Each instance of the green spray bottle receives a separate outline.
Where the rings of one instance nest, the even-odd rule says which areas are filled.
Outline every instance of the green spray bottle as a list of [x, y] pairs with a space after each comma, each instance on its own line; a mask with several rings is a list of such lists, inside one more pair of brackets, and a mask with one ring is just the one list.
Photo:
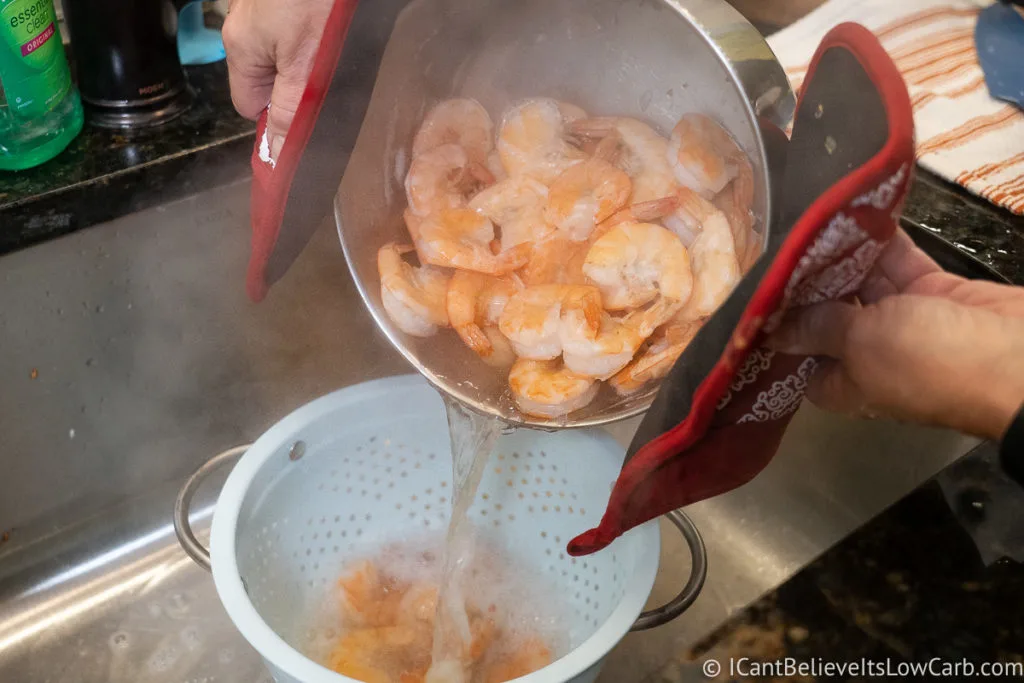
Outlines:
[[0, 170], [17, 170], [39, 165], [60, 153], [83, 128], [83, 112], [79, 96], [72, 82], [54, 10], [53, 0], [0, 0]]

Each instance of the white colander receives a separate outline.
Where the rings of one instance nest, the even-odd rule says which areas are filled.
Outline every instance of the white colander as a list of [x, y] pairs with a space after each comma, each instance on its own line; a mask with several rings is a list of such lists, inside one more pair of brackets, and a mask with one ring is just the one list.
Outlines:
[[[343, 572], [347, 560], [372, 556], [383, 544], [446, 529], [451, 505], [451, 456], [443, 402], [419, 375], [378, 380], [340, 390], [302, 407], [275, 425], [251, 446], [232, 449], [207, 462], [184, 486], [175, 509], [175, 526], [184, 547], [197, 562], [212, 570], [218, 593], [234, 625], [263, 658], [278, 683], [342, 683], [353, 680], [326, 669], [301, 653], [307, 645], [311, 604], [322, 598]], [[601, 431], [564, 431], [553, 433], [520, 430], [500, 438], [469, 515], [478, 527], [486, 528], [533, 572], [545, 573], [567, 603], [565, 631], [573, 634], [575, 648], [546, 668], [519, 679], [523, 683], [590, 682], [596, 678], [602, 659], [632, 627], [646, 628], [676, 617], [694, 600], [702, 585], [707, 563], [700, 537], [681, 514], [672, 520], [684, 532], [694, 557], [691, 577], [684, 591], [669, 605], [636, 620], [655, 582], [661, 541], [656, 521], [636, 528], [596, 555], [573, 559], [564, 552], [568, 539], [597, 524], [624, 459], [623, 448]], [[188, 507], [195, 489], [207, 473], [244, 453], [223, 488], [215, 509], [209, 554], [198, 544], [188, 525]]]

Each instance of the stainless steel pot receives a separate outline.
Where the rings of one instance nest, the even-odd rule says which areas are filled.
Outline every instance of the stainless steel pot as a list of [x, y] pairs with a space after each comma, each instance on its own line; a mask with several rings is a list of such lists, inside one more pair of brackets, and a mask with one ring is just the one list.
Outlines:
[[697, 111], [716, 117], [733, 135], [752, 160], [755, 182], [756, 230], [763, 238], [771, 228], [784, 145], [776, 144], [791, 118], [796, 103], [783, 70], [758, 31], [724, 0], [416, 0], [401, 11], [385, 51], [367, 114], [335, 201], [335, 213], [342, 245], [362, 297], [386, 336], [431, 383], [479, 411], [518, 424], [547, 428], [596, 425], [636, 415], [652, 404], [656, 386], [624, 400], [606, 386], [590, 406], [560, 421], [519, 414], [505, 388], [507, 378], [482, 362], [451, 333], [421, 340], [404, 334], [394, 326], [382, 307], [376, 261], [377, 250], [387, 240], [409, 240], [401, 216], [405, 203], [403, 184], [413, 134], [429, 106], [444, 98], [458, 95], [476, 98], [496, 117], [511, 103], [524, 97], [549, 96], [578, 104], [593, 114], [634, 116], [649, 122], [667, 133], [683, 113]]

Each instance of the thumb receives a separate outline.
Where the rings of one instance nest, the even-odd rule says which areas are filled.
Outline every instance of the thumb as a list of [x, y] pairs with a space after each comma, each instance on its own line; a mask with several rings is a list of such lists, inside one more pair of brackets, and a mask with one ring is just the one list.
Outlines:
[[267, 123], [267, 136], [272, 158], [277, 159], [282, 148], [287, 134], [291, 127], [305, 88], [305, 77], [296, 78], [282, 73], [276, 78], [271, 95]]
[[857, 305], [833, 301], [813, 305], [789, 312], [778, 329], [766, 341], [767, 346], [779, 352], [794, 355], [805, 355], [826, 356], [838, 359], [843, 358], [849, 332], [860, 309]]

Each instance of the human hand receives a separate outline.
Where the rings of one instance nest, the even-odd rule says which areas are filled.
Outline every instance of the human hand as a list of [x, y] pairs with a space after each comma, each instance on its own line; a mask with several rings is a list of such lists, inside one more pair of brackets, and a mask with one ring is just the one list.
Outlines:
[[944, 272], [900, 229], [881, 257], [853, 303], [827, 302], [792, 311], [768, 341], [769, 346], [783, 353], [825, 356], [808, 385], [807, 398], [826, 410], [864, 415], [881, 414], [908, 421], [952, 428], [989, 439], [1000, 439], [1024, 401], [1024, 288], [966, 279]]
[[231, 95], [235, 107], [245, 118], [256, 119], [269, 104], [267, 137], [272, 159], [277, 158], [304, 91], [327, 19], [333, 5], [333, 0], [232, 0], [222, 31], [227, 58]]

